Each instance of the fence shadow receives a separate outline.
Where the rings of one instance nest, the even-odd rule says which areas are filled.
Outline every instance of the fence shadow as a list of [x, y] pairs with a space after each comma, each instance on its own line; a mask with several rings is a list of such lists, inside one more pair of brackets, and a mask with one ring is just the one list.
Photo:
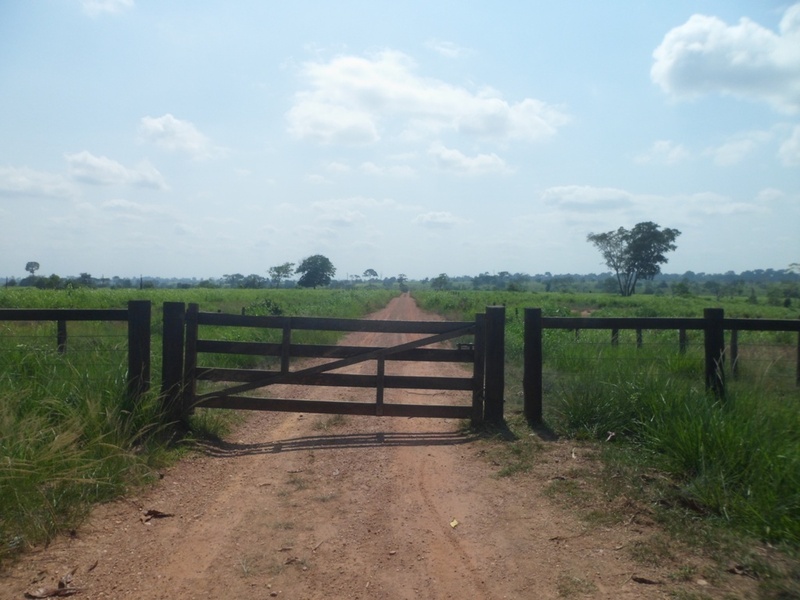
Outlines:
[[306, 450], [322, 450], [390, 447], [447, 446], [467, 444], [480, 438], [478, 434], [443, 431], [439, 432], [378, 432], [374, 433], [308, 436], [251, 444], [236, 443], [223, 441], [199, 441], [195, 446], [208, 456], [219, 458], [230, 458], [250, 455], [273, 454]]

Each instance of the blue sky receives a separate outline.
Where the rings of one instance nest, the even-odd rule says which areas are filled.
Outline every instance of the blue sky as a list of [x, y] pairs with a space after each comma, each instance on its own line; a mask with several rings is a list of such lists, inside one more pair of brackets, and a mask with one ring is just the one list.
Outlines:
[[585, 236], [648, 220], [683, 232], [664, 272], [718, 272], [785, 267], [800, 260], [800, 3], [762, 1], [468, 2], [335, 2], [82, 0], [9, 0], [0, 7], [0, 276], [23, 276], [27, 261], [39, 261], [43, 275], [219, 277], [231, 273], [267, 275], [269, 267], [320, 253], [330, 257], [340, 278], [374, 269], [383, 276], [473, 275], [484, 272], [585, 273], [608, 270]]

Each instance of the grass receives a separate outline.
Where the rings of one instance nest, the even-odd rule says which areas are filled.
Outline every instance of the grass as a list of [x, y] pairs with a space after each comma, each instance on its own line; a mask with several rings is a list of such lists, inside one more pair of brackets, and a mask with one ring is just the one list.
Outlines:
[[[200, 408], [191, 416], [188, 433], [180, 441], [172, 424], [165, 421], [158, 396], [154, 392], [134, 403], [126, 392], [127, 345], [125, 324], [69, 322], [67, 353], [56, 352], [56, 324], [47, 322], [0, 322], [0, 564], [33, 546], [46, 543], [58, 533], [76, 528], [95, 503], [112, 499], [155, 478], [155, 469], [179, 456], [188, 445], [175, 442], [201, 438], [222, 439], [238, 421], [234, 412]], [[152, 364], [154, 388], [160, 379], [161, 309], [164, 301], [199, 303], [201, 310], [235, 313], [359, 317], [385, 305], [396, 292], [385, 290], [97, 290], [81, 289], [54, 291], [5, 287], [0, 290], [0, 308], [124, 308], [129, 300], [152, 300]], [[233, 335], [258, 337], [258, 331], [241, 329]], [[338, 427], [345, 421], [333, 418], [324, 427]], [[298, 490], [308, 483], [298, 478], [290, 483]]]

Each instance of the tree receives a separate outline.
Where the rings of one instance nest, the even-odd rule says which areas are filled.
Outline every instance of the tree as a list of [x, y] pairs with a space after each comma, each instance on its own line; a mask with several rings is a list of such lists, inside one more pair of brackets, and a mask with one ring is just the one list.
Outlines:
[[319, 286], [325, 286], [329, 285], [336, 270], [332, 263], [327, 257], [319, 254], [303, 259], [295, 271], [301, 275], [297, 285], [301, 287], [310, 287], [315, 288]]
[[294, 263], [287, 262], [281, 265], [274, 266], [269, 269], [269, 275], [275, 287], [279, 288], [281, 284], [282, 280], [289, 278], [294, 273]]
[[40, 268], [40, 264], [39, 263], [34, 261], [31, 261], [26, 264], [25, 269], [27, 271], [32, 275], [30, 276], [34, 276], [35, 272]]
[[373, 269], [369, 268], [364, 271], [363, 276], [366, 279], [368, 279], [372, 281], [376, 280], [378, 277], [378, 273]]
[[637, 282], [641, 280], [650, 280], [660, 273], [660, 265], [669, 261], [664, 255], [669, 251], [674, 251], [677, 247], [673, 241], [682, 233], [676, 229], [663, 228], [653, 222], [641, 222], [629, 230], [621, 227], [617, 230], [599, 234], [591, 233], [587, 236], [587, 240], [595, 245], [601, 253], [608, 267], [615, 272], [619, 290], [622, 296], [630, 296], [634, 294]]
[[400, 291], [404, 293], [408, 291], [407, 280], [408, 280], [406, 275], [402, 273], [397, 276], [397, 283], [398, 281]]
[[442, 290], [450, 288], [450, 279], [446, 273], [442, 273], [432, 280], [430, 285], [432, 289], [437, 290]]

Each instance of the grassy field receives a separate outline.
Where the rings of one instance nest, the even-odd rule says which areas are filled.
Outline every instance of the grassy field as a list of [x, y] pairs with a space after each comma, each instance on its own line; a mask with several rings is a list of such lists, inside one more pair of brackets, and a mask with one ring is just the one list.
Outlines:
[[[135, 403], [126, 394], [127, 336], [125, 323], [68, 323], [67, 353], [57, 352], [55, 323], [0, 322], [0, 551], [0, 561], [78, 524], [93, 503], [115, 497], [151, 478], [158, 467], [176, 455], [172, 426], [164, 422], [159, 399], [154, 391]], [[159, 382], [162, 321], [160, 311], [165, 300], [199, 304], [202, 311], [237, 313], [332, 316], [357, 318], [384, 306], [395, 293], [384, 290], [337, 291], [321, 290], [91, 290], [47, 291], [15, 288], [0, 290], [0, 308], [125, 308], [128, 301], [145, 299], [153, 301], [152, 342], [154, 388]], [[199, 411], [191, 423], [190, 437], [219, 433], [226, 423], [211, 411]]]
[[[687, 353], [679, 353], [677, 332], [645, 332], [643, 348], [636, 348], [634, 332], [621, 332], [619, 347], [611, 347], [609, 331], [584, 331], [577, 340], [572, 331], [546, 330], [544, 342], [544, 412], [547, 427], [560, 435], [626, 445], [649, 459], [648, 465], [670, 474], [674, 483], [671, 502], [691, 507], [751, 536], [800, 549], [800, 392], [795, 383], [797, 333], [750, 333], [740, 336], [740, 366], [737, 380], [728, 375], [727, 398], [721, 402], [705, 391], [702, 332], [693, 333]], [[525, 307], [541, 307], [545, 316], [701, 317], [705, 307], [722, 307], [727, 317], [797, 319], [796, 309], [757, 305], [742, 300], [721, 303], [709, 298], [619, 297], [596, 294], [539, 294], [483, 292], [423, 292], [414, 294], [422, 307], [460, 319], [484, 310], [487, 305], [506, 305], [507, 407], [511, 411], [521, 408], [522, 314]]]

